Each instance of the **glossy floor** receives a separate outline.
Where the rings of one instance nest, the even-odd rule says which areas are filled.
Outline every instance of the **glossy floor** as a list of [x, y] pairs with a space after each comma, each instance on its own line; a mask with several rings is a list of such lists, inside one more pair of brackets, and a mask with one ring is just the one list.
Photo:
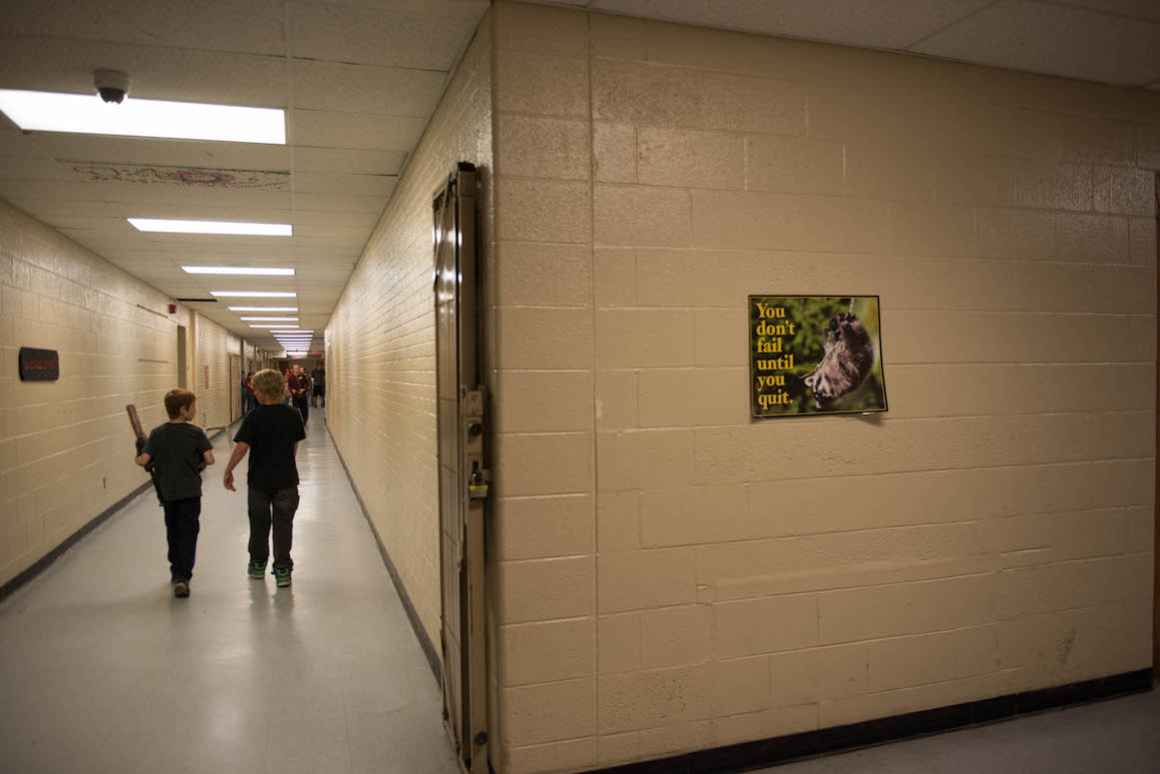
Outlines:
[[764, 769], [769, 774], [1157, 774], [1160, 770], [1160, 692], [1154, 691], [1107, 701], [1044, 712], [1002, 722]]
[[347, 773], [449, 774], [457, 770], [444, 737], [438, 688], [410, 627], [317, 410], [300, 456], [302, 502], [295, 521], [294, 586], [276, 590], [272, 576], [260, 582], [245, 578], [247, 523], [243, 493], [226, 493], [219, 478], [229, 448], [224, 435], [215, 442], [219, 462], [206, 476], [197, 564], [189, 600], [174, 600], [169, 590], [162, 516], [152, 492], [140, 497], [66, 553], [43, 574], [0, 604], [0, 772], [189, 774], [239, 772], [248, 774]]

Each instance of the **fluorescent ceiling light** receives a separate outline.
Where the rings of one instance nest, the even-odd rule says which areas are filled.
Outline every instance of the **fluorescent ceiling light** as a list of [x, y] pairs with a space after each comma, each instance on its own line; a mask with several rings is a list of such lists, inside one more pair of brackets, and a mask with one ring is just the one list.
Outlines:
[[300, 318], [296, 317], [259, 316], [241, 316], [239, 320], [246, 321], [271, 322], [298, 322]]
[[254, 328], [277, 329], [282, 329], [286, 328], [285, 323], [261, 324], [257, 324], [251, 323], [249, 327]]
[[173, 219], [128, 218], [127, 220], [139, 231], [146, 232], [268, 236], [292, 236], [292, 225], [288, 224], [226, 221], [212, 221]]
[[91, 95], [0, 89], [0, 109], [24, 131], [36, 131], [272, 144], [285, 144], [285, 112], [280, 109], [244, 107], [215, 104], [163, 101], [131, 98], [120, 104], [106, 103], [95, 94]]
[[216, 297], [259, 298], [296, 298], [296, 292], [270, 291], [210, 291], [211, 295]]
[[295, 270], [291, 268], [230, 267], [224, 266], [182, 266], [183, 271], [190, 274], [213, 275], [269, 276], [295, 276]]
[[238, 312], [298, 312], [298, 307], [271, 307], [249, 306], [229, 306], [228, 310]]

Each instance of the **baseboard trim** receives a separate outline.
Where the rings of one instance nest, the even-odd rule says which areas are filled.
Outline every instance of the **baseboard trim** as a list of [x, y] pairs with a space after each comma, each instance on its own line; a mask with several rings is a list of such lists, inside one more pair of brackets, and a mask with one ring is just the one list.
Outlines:
[[383, 542], [339, 446], [329, 432], [329, 428], [324, 420], [323, 425], [335, 449], [364, 517], [372, 532], [381, 557], [401, 601], [412, 628], [418, 640], [434, 676], [437, 682], [442, 685], [441, 664], [438, 653], [426, 631], [412, 602], [400, 575]]
[[[146, 481], [132, 490], [126, 495], [91, 519], [45, 555], [0, 587], [0, 604], [10, 596], [42, 573], [73, 546], [143, 493], [153, 489], [152, 481]], [[222, 428], [208, 437], [213, 440], [229, 428]]]
[[591, 774], [723, 774], [861, 748], [1000, 721], [1045, 710], [1109, 699], [1153, 689], [1153, 670], [1149, 668], [1076, 683], [867, 721], [860, 723], [699, 751], [663, 759], [647, 761], [594, 770]]

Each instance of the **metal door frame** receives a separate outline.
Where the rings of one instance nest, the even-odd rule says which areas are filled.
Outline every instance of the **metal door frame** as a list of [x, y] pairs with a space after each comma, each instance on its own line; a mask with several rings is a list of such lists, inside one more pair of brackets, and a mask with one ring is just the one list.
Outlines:
[[[486, 397], [480, 360], [481, 328], [476, 234], [477, 218], [477, 171], [472, 164], [460, 162], [433, 198], [434, 234], [434, 295], [436, 343], [436, 389], [441, 605], [440, 641], [445, 722], [464, 772], [483, 774], [488, 771], [488, 742], [484, 522], [490, 475], [485, 464]], [[449, 393], [444, 382], [454, 374], [455, 393]], [[447, 465], [446, 456], [454, 455], [454, 465]]]

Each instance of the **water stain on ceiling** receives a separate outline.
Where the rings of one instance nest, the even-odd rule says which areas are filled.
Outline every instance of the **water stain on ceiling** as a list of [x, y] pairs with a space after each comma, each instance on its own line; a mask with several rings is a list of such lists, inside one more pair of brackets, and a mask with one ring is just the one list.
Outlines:
[[196, 167], [145, 165], [130, 165], [58, 160], [70, 168], [80, 181], [87, 182], [115, 182], [139, 184], [159, 184], [235, 190], [290, 191], [290, 172], [277, 171], [233, 170]]

